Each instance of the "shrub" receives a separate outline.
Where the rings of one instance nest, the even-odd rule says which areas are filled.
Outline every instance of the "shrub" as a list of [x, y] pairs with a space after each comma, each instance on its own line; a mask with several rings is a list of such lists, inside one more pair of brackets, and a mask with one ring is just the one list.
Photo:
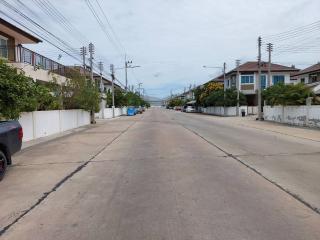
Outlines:
[[[224, 90], [222, 89], [216, 90], [210, 93], [208, 97], [205, 100], [205, 105], [208, 106], [221, 106], [232, 107], [237, 105], [237, 90], [236, 88], [232, 88], [230, 89], [226, 89], [226, 91], [224, 94]], [[243, 93], [240, 92], [239, 99], [239, 104], [242, 105], [246, 105], [246, 98]]]
[[18, 70], [8, 65], [2, 60], [0, 60], [0, 117], [6, 119], [18, 119], [21, 112], [26, 112], [38, 110], [43, 110], [54, 109], [59, 108], [59, 103], [55, 97], [51, 94], [49, 89], [42, 85], [33, 81], [33, 79], [27, 77], [22, 73], [18, 73]]
[[92, 84], [87, 82], [85, 78], [75, 71], [70, 71], [67, 82], [62, 86], [58, 84], [54, 81], [50, 83], [43, 84], [36, 82], [34, 82], [32, 78], [26, 77], [23, 73], [19, 73], [17, 69], [10, 66], [0, 59], [0, 118], [5, 119], [18, 119], [22, 111], [23, 112], [27, 112], [40, 110], [72, 109], [83, 109], [89, 111], [99, 111], [100, 95], [97, 88]]
[[170, 100], [168, 106], [171, 107], [182, 106], [184, 105], [184, 101], [178, 98], [174, 98]]
[[280, 83], [282, 84], [277, 84], [270, 87], [263, 91], [263, 96], [267, 103], [267, 104], [272, 106], [279, 105], [287, 106], [288, 105], [305, 105], [306, 103], [306, 99], [309, 97], [313, 97], [315, 100], [314, 95], [310, 89], [308, 87], [301, 83], [302, 84], [291, 85], [287, 85]]

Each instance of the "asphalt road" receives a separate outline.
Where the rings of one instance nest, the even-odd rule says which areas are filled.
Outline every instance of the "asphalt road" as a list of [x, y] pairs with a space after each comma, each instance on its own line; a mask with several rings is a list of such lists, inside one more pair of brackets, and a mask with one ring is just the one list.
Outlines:
[[[316, 211], [319, 198], [316, 173], [319, 159], [319, 142], [224, 123], [219, 119], [200, 115], [180, 113], [166, 110], [152, 109], [142, 115], [105, 122], [75, 134], [27, 149], [14, 158], [15, 163], [0, 186], [0, 209], [1, 239], [41, 239], [56, 240], [69, 239], [158, 240], [179, 239], [183, 240], [220, 239], [230, 240], [253, 239], [291, 240], [296, 239], [320, 239], [320, 216]], [[314, 183], [308, 189], [302, 189], [310, 183]], [[306, 165], [309, 173], [302, 171]], [[308, 163], [300, 163], [304, 158]], [[298, 179], [294, 181], [294, 174]], [[288, 163], [292, 159], [292, 165]]]

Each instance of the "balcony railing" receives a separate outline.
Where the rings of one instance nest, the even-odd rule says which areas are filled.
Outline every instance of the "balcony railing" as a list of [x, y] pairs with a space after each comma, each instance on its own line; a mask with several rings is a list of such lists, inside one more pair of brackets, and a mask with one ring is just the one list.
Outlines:
[[[20, 45], [13, 47], [7, 47], [1, 46], [2, 49], [4, 54], [5, 52], [7, 56], [6, 58], [11, 62], [26, 63], [32, 65], [35, 69], [40, 69], [47, 70], [60, 75], [65, 76], [66, 74], [66, 67], [63, 65], [46, 57], [35, 52]], [[3, 48], [7, 48], [4, 51]]]

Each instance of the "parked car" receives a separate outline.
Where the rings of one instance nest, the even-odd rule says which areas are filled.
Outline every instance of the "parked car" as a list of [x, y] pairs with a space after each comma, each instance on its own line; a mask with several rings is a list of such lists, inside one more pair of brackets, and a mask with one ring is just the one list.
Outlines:
[[4, 176], [7, 169], [7, 166], [12, 164], [11, 156], [17, 152], [21, 150], [23, 134], [23, 131], [21, 126], [18, 121], [0, 121], [0, 181], [2, 180]]
[[181, 111], [182, 107], [180, 106], [176, 106], [175, 105], [174, 110], [179, 111]]
[[138, 106], [136, 107], [135, 107], [137, 115], [138, 113], [141, 114], [143, 113], [142, 108], [143, 107]]
[[193, 106], [187, 106], [185, 110], [185, 112], [189, 113], [196, 112], [195, 107]]
[[186, 111], [187, 106], [182, 106], [184, 107], [180, 110], [183, 112], [187, 112]]

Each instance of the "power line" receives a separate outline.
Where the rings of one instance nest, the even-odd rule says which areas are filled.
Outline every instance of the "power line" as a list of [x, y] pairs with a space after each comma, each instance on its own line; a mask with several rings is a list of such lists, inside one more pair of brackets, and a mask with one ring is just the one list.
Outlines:
[[105, 12], [101, 6], [98, 0], [95, 0], [95, 1], [97, 4], [104, 17], [105, 18], [108, 25], [109, 25], [110, 29], [118, 43], [120, 45], [124, 52], [126, 52], [125, 48], [118, 37], [113, 28], [108, 17], [107, 16]]
[[67, 43], [63, 40], [52, 33], [30, 18], [13, 6], [4, 0], [2, 0], [1, 3], [12, 11], [18, 14], [29, 22], [35, 26], [48, 34], [53, 38], [55, 39], [63, 45], [70, 51], [75, 53], [75, 50]]
[[106, 27], [103, 23], [101, 19], [90, 1], [91, 0], [85, 0], [86, 3], [89, 9], [94, 17], [98, 23], [102, 31], [107, 38], [113, 45], [118, 52], [122, 55], [121, 49], [119, 47], [116, 43], [112, 38], [109, 32], [108, 32]]
[[80, 60], [73, 55], [69, 53], [51, 41], [44, 37], [40, 35], [22, 23], [16, 20], [4, 12], [0, 9], [0, 13], [1, 13], [5, 16], [18, 24], [28, 30], [32, 33], [36, 35], [38, 37], [44, 40], [50, 44], [63, 52], [69, 56], [80, 62], [81, 62]]

